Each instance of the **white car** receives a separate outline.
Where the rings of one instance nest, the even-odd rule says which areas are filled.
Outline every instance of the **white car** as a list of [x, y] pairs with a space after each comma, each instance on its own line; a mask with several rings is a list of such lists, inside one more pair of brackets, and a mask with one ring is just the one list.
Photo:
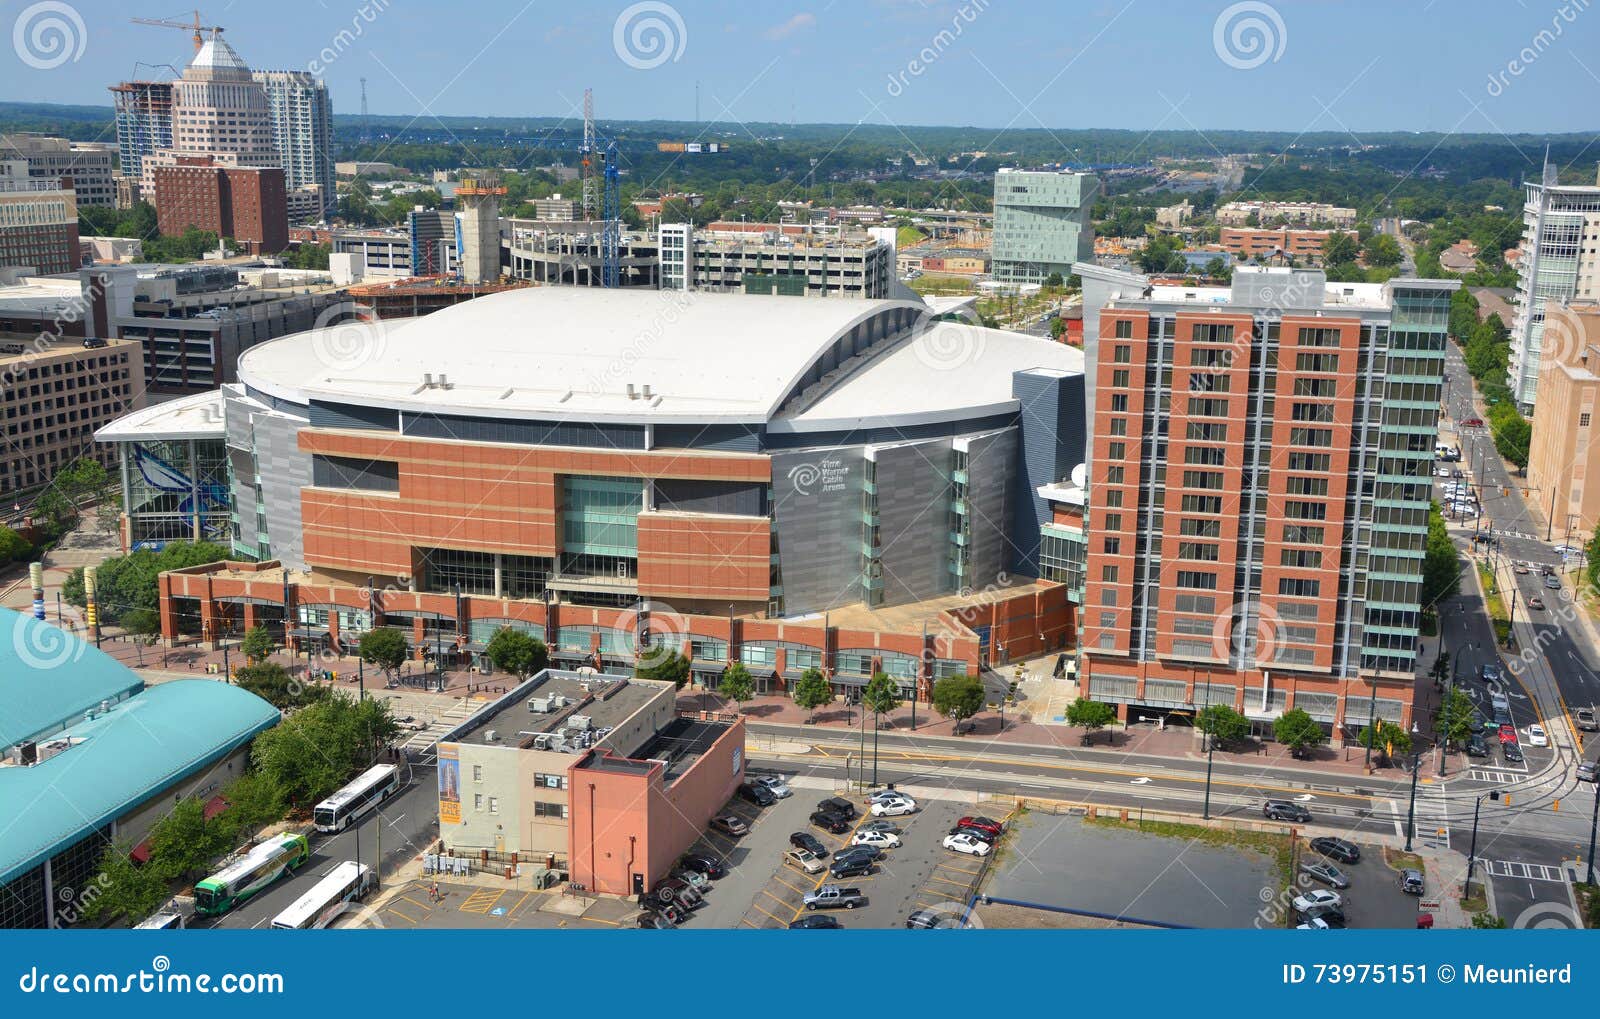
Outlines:
[[757, 776], [752, 780], [765, 787], [778, 799], [786, 798], [792, 796], [792, 791], [781, 776], [771, 775], [767, 776]]
[[990, 844], [967, 834], [953, 834], [945, 837], [942, 844], [944, 848], [957, 852], [981, 857], [987, 855], [991, 849]]
[[1547, 747], [1549, 744], [1548, 737], [1545, 730], [1538, 724], [1528, 726], [1527, 735], [1529, 745], [1537, 747]]
[[1325, 889], [1316, 889], [1296, 897], [1292, 902], [1293, 908], [1298, 912], [1303, 913], [1315, 907], [1323, 906], [1337, 909], [1342, 907], [1342, 897], [1336, 892]]
[[1451, 477], [1451, 468], [1440, 466], [1435, 468], [1435, 476], [1441, 478], [1447, 478]]
[[899, 797], [894, 799], [881, 800], [873, 803], [870, 808], [873, 816], [878, 817], [907, 815], [915, 812], [917, 808], [915, 801], [908, 797]]
[[882, 849], [899, 848], [902, 844], [901, 836], [894, 833], [876, 830], [860, 830], [855, 833], [850, 844], [859, 846], [864, 845]]
[[1582, 549], [1565, 544], [1554, 545], [1552, 550], [1557, 553], [1564, 556], [1571, 554], [1577, 554], [1582, 552]]
[[1304, 923], [1297, 925], [1296, 930], [1328, 930], [1332, 928], [1326, 921], [1319, 917], [1310, 920]]
[[1478, 515], [1478, 509], [1475, 504], [1467, 503], [1453, 503], [1451, 509], [1455, 512], [1463, 516], [1474, 517]]

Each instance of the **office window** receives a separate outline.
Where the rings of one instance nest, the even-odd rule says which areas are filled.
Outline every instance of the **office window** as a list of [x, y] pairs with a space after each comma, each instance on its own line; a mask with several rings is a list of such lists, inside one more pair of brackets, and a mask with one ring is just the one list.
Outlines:
[[1591, 413], [1582, 413], [1579, 417], [1579, 427], [1589, 427], [1591, 418]]
[[567, 818], [567, 805], [562, 803], [534, 801], [534, 814], [535, 818], [562, 819]]

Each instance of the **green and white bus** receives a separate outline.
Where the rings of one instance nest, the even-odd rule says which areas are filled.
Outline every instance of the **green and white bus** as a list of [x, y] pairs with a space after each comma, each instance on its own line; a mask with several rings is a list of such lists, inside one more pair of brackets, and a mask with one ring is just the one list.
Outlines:
[[195, 904], [197, 913], [214, 916], [223, 914], [242, 904], [283, 876], [296, 870], [306, 862], [310, 854], [307, 837], [297, 834], [282, 834], [264, 842], [253, 849], [240, 860], [195, 886]]
[[352, 861], [344, 861], [335, 866], [324, 878], [275, 918], [271, 926], [276, 929], [322, 929], [347, 909], [349, 903], [363, 900], [375, 885], [372, 869]]

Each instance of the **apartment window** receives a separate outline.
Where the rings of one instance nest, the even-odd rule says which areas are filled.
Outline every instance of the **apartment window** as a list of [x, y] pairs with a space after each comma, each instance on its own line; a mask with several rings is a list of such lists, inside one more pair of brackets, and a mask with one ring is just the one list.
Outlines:
[[1181, 511], [1187, 513], [1199, 513], [1220, 514], [1222, 510], [1222, 500], [1220, 496], [1183, 495], [1181, 499]]
[[1228, 425], [1203, 422], [1188, 422], [1186, 426], [1186, 436], [1189, 440], [1225, 442], [1227, 438]]
[[1115, 565], [1103, 565], [1101, 573], [1102, 582], [1113, 584], [1118, 583], [1119, 571], [1119, 567]]
[[1290, 476], [1286, 482], [1286, 490], [1290, 495], [1324, 496], [1328, 495], [1328, 479], [1324, 477], [1310, 477]]
[[1116, 344], [1113, 349], [1113, 363], [1120, 364], [1127, 364], [1131, 363], [1131, 345], [1123, 344]]
[[1120, 554], [1120, 538], [1108, 537], [1104, 539], [1103, 550], [1104, 554], [1111, 555], [1116, 555]]
[[1180, 534], [1185, 536], [1208, 537], [1220, 537], [1220, 521], [1212, 519], [1183, 519], [1180, 523]]
[[1231, 377], [1227, 375], [1198, 373], [1191, 373], [1189, 381], [1189, 388], [1191, 392], [1209, 392], [1226, 393], [1231, 391]]
[[1331, 454], [1325, 454], [1298, 452], [1288, 453], [1287, 464], [1288, 469], [1294, 471], [1320, 472], [1327, 473], [1331, 468]]
[[1298, 372], [1337, 373], [1339, 369], [1340, 359], [1338, 354], [1305, 353], [1296, 353], [1295, 367]]
[[1187, 405], [1189, 415], [1200, 417], [1227, 417], [1229, 413], [1229, 402], [1225, 399], [1189, 398]]
[[1280, 553], [1280, 562], [1282, 566], [1298, 568], [1320, 568], [1322, 564], [1322, 552], [1318, 550], [1304, 549], [1282, 549]]
[[1292, 407], [1291, 417], [1295, 421], [1332, 422], [1334, 418], [1334, 409], [1332, 405], [1315, 403], [1305, 403], [1295, 402]]
[[567, 779], [564, 774], [546, 773], [536, 773], [534, 781], [535, 786], [544, 788], [561, 789], [567, 788]]
[[1197, 347], [1190, 350], [1190, 364], [1195, 367], [1224, 368], [1231, 367], [1233, 362], [1233, 351], [1226, 348]]
[[1114, 338], [1121, 339], [1132, 338], [1132, 322], [1128, 320], [1119, 320], [1114, 323]]
[[475, 764], [472, 767], [472, 776], [474, 782], [482, 782], [482, 766]]
[[1214, 447], [1188, 446], [1185, 451], [1185, 463], [1193, 465], [1216, 466], [1223, 466], [1225, 462], [1225, 453], [1223, 449]]
[[1178, 588], [1202, 590], [1217, 590], [1217, 577], [1215, 573], [1179, 570], [1176, 576], [1176, 584]]
[[1296, 378], [1294, 382], [1293, 395], [1320, 398], [1332, 398], [1337, 396], [1337, 380], [1331, 379], [1309, 378]]
[[1284, 505], [1284, 515], [1291, 519], [1314, 520], [1325, 520], [1327, 515], [1327, 506], [1322, 503], [1299, 501], [1286, 501]]
[[481, 812], [483, 809], [483, 802], [484, 798], [482, 794], [474, 794], [474, 810]]
[[1112, 374], [1112, 379], [1111, 386], [1119, 388], [1125, 388], [1129, 386], [1130, 382], [1130, 371], [1127, 369], [1115, 369]]
[[1193, 471], [1185, 470], [1183, 474], [1183, 487], [1188, 488], [1193, 488], [1213, 490], [1222, 490], [1224, 486], [1224, 476], [1222, 472], [1202, 471]]
[[1110, 508], [1119, 508], [1123, 506], [1123, 493], [1121, 490], [1113, 489], [1103, 493], [1101, 497], [1105, 505]]
[[1191, 341], [1198, 343], [1232, 343], [1234, 338], [1234, 328], [1233, 324], [1208, 323], [1197, 323], [1192, 326]]
[[1323, 544], [1324, 538], [1324, 529], [1321, 527], [1301, 525], [1285, 525], [1283, 529], [1283, 539], [1285, 543], [1297, 543], [1317, 546]]
[[1106, 483], [1112, 485], [1119, 485], [1124, 483], [1125, 473], [1125, 467], [1120, 466], [1111, 466], [1107, 468]]
[[1122, 516], [1120, 512], [1115, 513], [1106, 513], [1103, 518], [1102, 525], [1106, 530], [1113, 531], [1121, 530], [1122, 526]]
[[1178, 556], [1179, 560], [1215, 562], [1219, 560], [1219, 548], [1216, 544], [1191, 542], [1184, 542], [1179, 545]]
[[1126, 444], [1122, 442], [1110, 442], [1107, 447], [1108, 453], [1108, 458], [1115, 460], [1120, 460], [1125, 458], [1126, 452]]
[[1332, 431], [1328, 429], [1298, 428], [1291, 428], [1289, 441], [1291, 445], [1318, 447], [1332, 447]]
[[1279, 579], [1278, 592], [1282, 596], [1305, 597], [1314, 598], [1320, 596], [1320, 581], [1314, 580], [1284, 577]]
[[1336, 347], [1340, 345], [1340, 329], [1318, 328], [1301, 327], [1298, 332], [1298, 342], [1299, 346], [1320, 347]]
[[1127, 436], [1127, 419], [1119, 417], [1111, 419], [1110, 424], [1110, 435], [1115, 436]]
[[1111, 398], [1111, 411], [1114, 413], [1127, 413], [1129, 404], [1127, 394], [1114, 394]]
[[534, 814], [535, 818], [562, 819], [567, 818], [567, 805], [563, 803], [534, 801]]
[[1099, 615], [1099, 625], [1103, 628], [1111, 628], [1115, 626], [1117, 621], [1117, 617], [1115, 612], [1101, 612]]
[[1211, 615], [1215, 613], [1216, 599], [1211, 596], [1179, 593], [1175, 595], [1174, 604], [1175, 611], [1189, 613]]
[[488, 799], [488, 812], [492, 814], [498, 814], [498, 798], [494, 796], [490, 796]]
[[1579, 427], [1587, 428], [1590, 424], [1591, 417], [1591, 413], [1582, 413], [1579, 417]]

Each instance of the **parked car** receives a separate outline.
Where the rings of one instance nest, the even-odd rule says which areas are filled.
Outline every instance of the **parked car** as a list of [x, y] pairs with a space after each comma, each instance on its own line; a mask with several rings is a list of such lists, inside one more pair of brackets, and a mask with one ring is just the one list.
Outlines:
[[932, 909], [918, 909], [909, 914], [905, 922], [905, 928], [910, 929], [959, 929], [963, 926], [961, 917], [950, 912]]
[[1401, 890], [1405, 893], [1420, 896], [1424, 893], [1425, 888], [1423, 875], [1420, 871], [1410, 868], [1401, 869], [1399, 880]]
[[1003, 829], [1001, 822], [985, 816], [978, 815], [976, 816], [964, 816], [957, 822], [960, 827], [974, 828], [990, 832], [997, 837], [1002, 833]]
[[676, 925], [660, 913], [654, 910], [647, 910], [639, 914], [636, 923], [638, 929], [673, 929]]
[[737, 790], [737, 795], [742, 799], [761, 807], [770, 806], [776, 802], [777, 796], [765, 785], [752, 781], [741, 783]]
[[843, 834], [851, 829], [851, 821], [842, 815], [828, 811], [818, 810], [810, 815], [810, 823], [833, 834]]
[[1447, 478], [1451, 477], [1451, 468], [1442, 465], [1435, 468], [1434, 475], [1439, 478]]
[[1574, 716], [1576, 727], [1583, 731], [1600, 731], [1600, 725], [1597, 721], [1594, 709], [1586, 707], [1575, 709]]
[[678, 905], [682, 910], [691, 911], [698, 908], [704, 904], [704, 897], [686, 882], [669, 877], [662, 880], [656, 884], [653, 893], [660, 903]]
[[897, 798], [877, 800], [872, 803], [870, 809], [871, 813], [874, 817], [897, 816], [907, 815], [915, 812], [917, 808], [916, 802], [909, 797], [897, 797]]
[[968, 833], [960, 833], [945, 836], [942, 844], [944, 848], [957, 852], [981, 857], [987, 855], [991, 848], [990, 844]]
[[876, 802], [880, 800], [892, 799], [904, 797], [910, 798], [906, 794], [897, 790], [893, 784], [889, 784], [885, 788], [873, 791], [868, 798], [869, 802]]
[[847, 845], [834, 854], [834, 860], [865, 859], [871, 861], [879, 859], [883, 854], [883, 850], [876, 846], [868, 845]]
[[828, 869], [831, 877], [835, 879], [842, 879], [870, 874], [875, 864], [873, 860], [865, 857], [836, 857]]
[[1522, 763], [1525, 759], [1519, 747], [1516, 743], [1507, 743], [1502, 746], [1502, 755], [1505, 761], [1512, 763]]
[[793, 847], [806, 850], [819, 857], [825, 859], [829, 856], [829, 852], [822, 842], [809, 832], [799, 831], [791, 833], [788, 843]]
[[1329, 928], [1340, 929], [1346, 927], [1346, 917], [1341, 907], [1326, 905], [1313, 906], [1301, 914], [1304, 922], [1323, 921]]
[[822, 915], [807, 915], [794, 920], [788, 925], [788, 929], [843, 929], [843, 925], [834, 917]]
[[1301, 863], [1300, 869], [1303, 874], [1336, 888], [1349, 888], [1350, 881], [1336, 866], [1324, 860], [1312, 860]]
[[680, 859], [680, 866], [701, 872], [713, 880], [723, 878], [726, 874], [726, 867], [720, 860], [710, 854], [702, 852], [690, 852]]
[[1346, 863], [1358, 863], [1361, 857], [1360, 847], [1344, 838], [1322, 836], [1311, 840], [1309, 844], [1311, 849], [1326, 857]]
[[680, 866], [672, 871], [670, 876], [688, 884], [697, 891], [703, 891], [711, 886], [711, 879], [701, 872]]
[[1576, 773], [1576, 778], [1580, 781], [1595, 783], [1600, 776], [1600, 767], [1594, 761], [1584, 761], [1578, 765]]
[[1499, 740], [1502, 745], [1517, 743], [1517, 734], [1514, 726], [1508, 723], [1498, 726], [1498, 736]]
[[1528, 726], [1527, 735], [1530, 745], [1536, 747], [1547, 747], [1549, 744], [1549, 740], [1545, 730], [1538, 723]]
[[814, 875], [822, 872], [828, 865], [821, 856], [804, 849], [791, 849], [786, 852], [783, 861], [784, 865], [791, 867], [809, 875]]
[[764, 775], [755, 777], [753, 781], [763, 786], [778, 799], [784, 799], [792, 796], [792, 791], [784, 778], [778, 775]]
[[947, 835], [958, 835], [965, 834], [991, 845], [997, 840], [994, 834], [984, 829], [974, 828], [960, 825], [956, 825], [947, 831]]
[[1320, 918], [1312, 918], [1296, 926], [1296, 930], [1328, 930], [1333, 928], [1324, 920]]
[[881, 819], [867, 822], [861, 826], [860, 831], [877, 831], [891, 833], [897, 835], [902, 835], [903, 831], [899, 826], [890, 821]]
[[1343, 903], [1342, 896], [1334, 891], [1323, 889], [1317, 889], [1296, 897], [1292, 901], [1292, 905], [1296, 912], [1303, 914], [1307, 913], [1317, 907], [1341, 908]]
[[710, 827], [731, 837], [740, 837], [749, 833], [750, 827], [743, 819], [734, 814], [729, 813], [715, 816], [710, 822]]
[[1285, 820], [1300, 823], [1306, 823], [1312, 821], [1312, 816], [1309, 810], [1301, 804], [1289, 801], [1279, 800], [1269, 800], [1264, 803], [1263, 812], [1265, 817], [1270, 820]]
[[867, 905], [868, 901], [867, 896], [858, 889], [831, 884], [825, 884], [804, 895], [803, 904], [807, 910], [830, 909], [842, 908], [849, 909]]
[[851, 841], [852, 845], [867, 845], [885, 849], [899, 848], [902, 844], [902, 839], [898, 834], [864, 829], [856, 832]]
[[853, 820], [858, 814], [856, 807], [850, 801], [840, 797], [830, 797], [819, 802], [816, 809], [840, 815], [848, 820]]

